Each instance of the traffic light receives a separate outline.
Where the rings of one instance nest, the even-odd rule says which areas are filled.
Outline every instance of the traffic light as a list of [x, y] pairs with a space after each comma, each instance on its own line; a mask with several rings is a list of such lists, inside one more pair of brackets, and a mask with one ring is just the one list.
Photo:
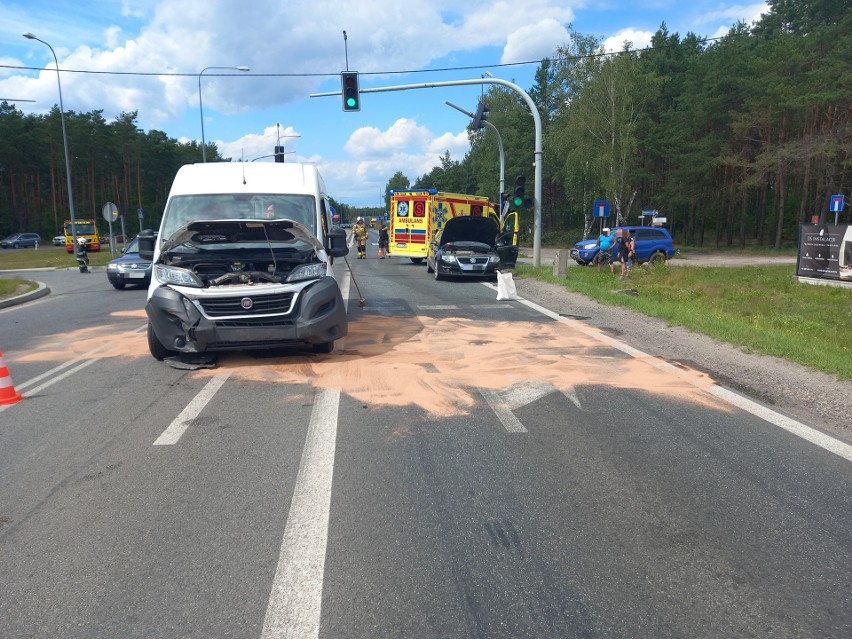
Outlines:
[[472, 131], [476, 131], [482, 129], [484, 125], [483, 121], [487, 120], [487, 116], [489, 112], [484, 102], [480, 101], [475, 115], [469, 128]]
[[360, 111], [360, 100], [359, 77], [358, 72], [347, 72], [341, 72], [341, 86], [343, 110], [346, 112]]
[[513, 207], [518, 208], [525, 206], [526, 201], [524, 196], [525, 194], [526, 177], [523, 175], [519, 175], [515, 177], [514, 190], [511, 202], [512, 202]]

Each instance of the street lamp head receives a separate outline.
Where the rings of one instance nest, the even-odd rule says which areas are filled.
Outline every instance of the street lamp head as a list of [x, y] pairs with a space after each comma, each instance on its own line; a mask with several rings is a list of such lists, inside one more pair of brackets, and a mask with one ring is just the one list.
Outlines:
[[37, 39], [35, 35], [30, 32], [26, 32], [28, 33], [24, 33], [23, 36], [24, 37], [28, 39]]
[[234, 68], [238, 69], [237, 70], [245, 72], [250, 71], [250, 68], [246, 66], [238, 66]]

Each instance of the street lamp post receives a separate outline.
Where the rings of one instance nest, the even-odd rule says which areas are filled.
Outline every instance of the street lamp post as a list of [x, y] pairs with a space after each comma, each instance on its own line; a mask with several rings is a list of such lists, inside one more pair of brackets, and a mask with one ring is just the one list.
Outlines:
[[250, 68], [246, 66], [228, 67], [216, 66], [211, 66], [203, 69], [198, 75], [198, 83], [199, 105], [201, 120], [202, 146], [202, 161], [206, 164], [206, 146], [204, 132], [203, 105], [202, 104], [201, 77], [203, 73], [211, 69], [226, 70], [236, 70], [245, 72], [250, 71]]
[[62, 96], [58, 59], [52, 46], [47, 42], [36, 37], [33, 33], [28, 32], [22, 35], [28, 39], [39, 41], [47, 46], [53, 55], [56, 64], [57, 80], [59, 92], [60, 110], [60, 114], [62, 129], [68, 193], [70, 219], [73, 242], [73, 250], [76, 251], [77, 245], [76, 223], [73, 199], [71, 173], [66, 128], [64, 117], [64, 108]]

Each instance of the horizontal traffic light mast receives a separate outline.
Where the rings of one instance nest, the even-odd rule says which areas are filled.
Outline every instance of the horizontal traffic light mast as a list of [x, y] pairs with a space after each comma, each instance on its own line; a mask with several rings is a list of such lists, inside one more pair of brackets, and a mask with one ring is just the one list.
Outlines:
[[[540, 113], [535, 103], [526, 91], [515, 83], [497, 78], [476, 78], [478, 79], [446, 81], [384, 87], [376, 87], [360, 90], [359, 93], [373, 93], [395, 91], [402, 91], [429, 88], [492, 84], [504, 86], [514, 91], [520, 95], [527, 105], [533, 118], [535, 129], [534, 167], [535, 173], [535, 196], [532, 202], [534, 210], [533, 266], [541, 266], [541, 205], [543, 170], [543, 131]], [[309, 97], [324, 97], [338, 95], [338, 92], [311, 93]]]

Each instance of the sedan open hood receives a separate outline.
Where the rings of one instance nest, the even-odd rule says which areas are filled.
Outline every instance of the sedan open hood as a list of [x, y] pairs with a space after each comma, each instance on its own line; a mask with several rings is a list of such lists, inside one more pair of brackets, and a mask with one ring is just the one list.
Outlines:
[[187, 243], [206, 246], [222, 243], [243, 243], [288, 242], [299, 241], [309, 244], [319, 251], [324, 249], [322, 242], [304, 225], [296, 221], [287, 219], [259, 220], [233, 219], [235, 220], [202, 220], [192, 222], [180, 228], [170, 237], [164, 241], [161, 251], [165, 252], [176, 246]]
[[440, 236], [439, 245], [442, 246], [446, 244], [467, 241], [479, 242], [492, 247], [496, 247], [496, 240], [499, 230], [497, 222], [493, 218], [464, 215], [452, 218], [446, 221]]

